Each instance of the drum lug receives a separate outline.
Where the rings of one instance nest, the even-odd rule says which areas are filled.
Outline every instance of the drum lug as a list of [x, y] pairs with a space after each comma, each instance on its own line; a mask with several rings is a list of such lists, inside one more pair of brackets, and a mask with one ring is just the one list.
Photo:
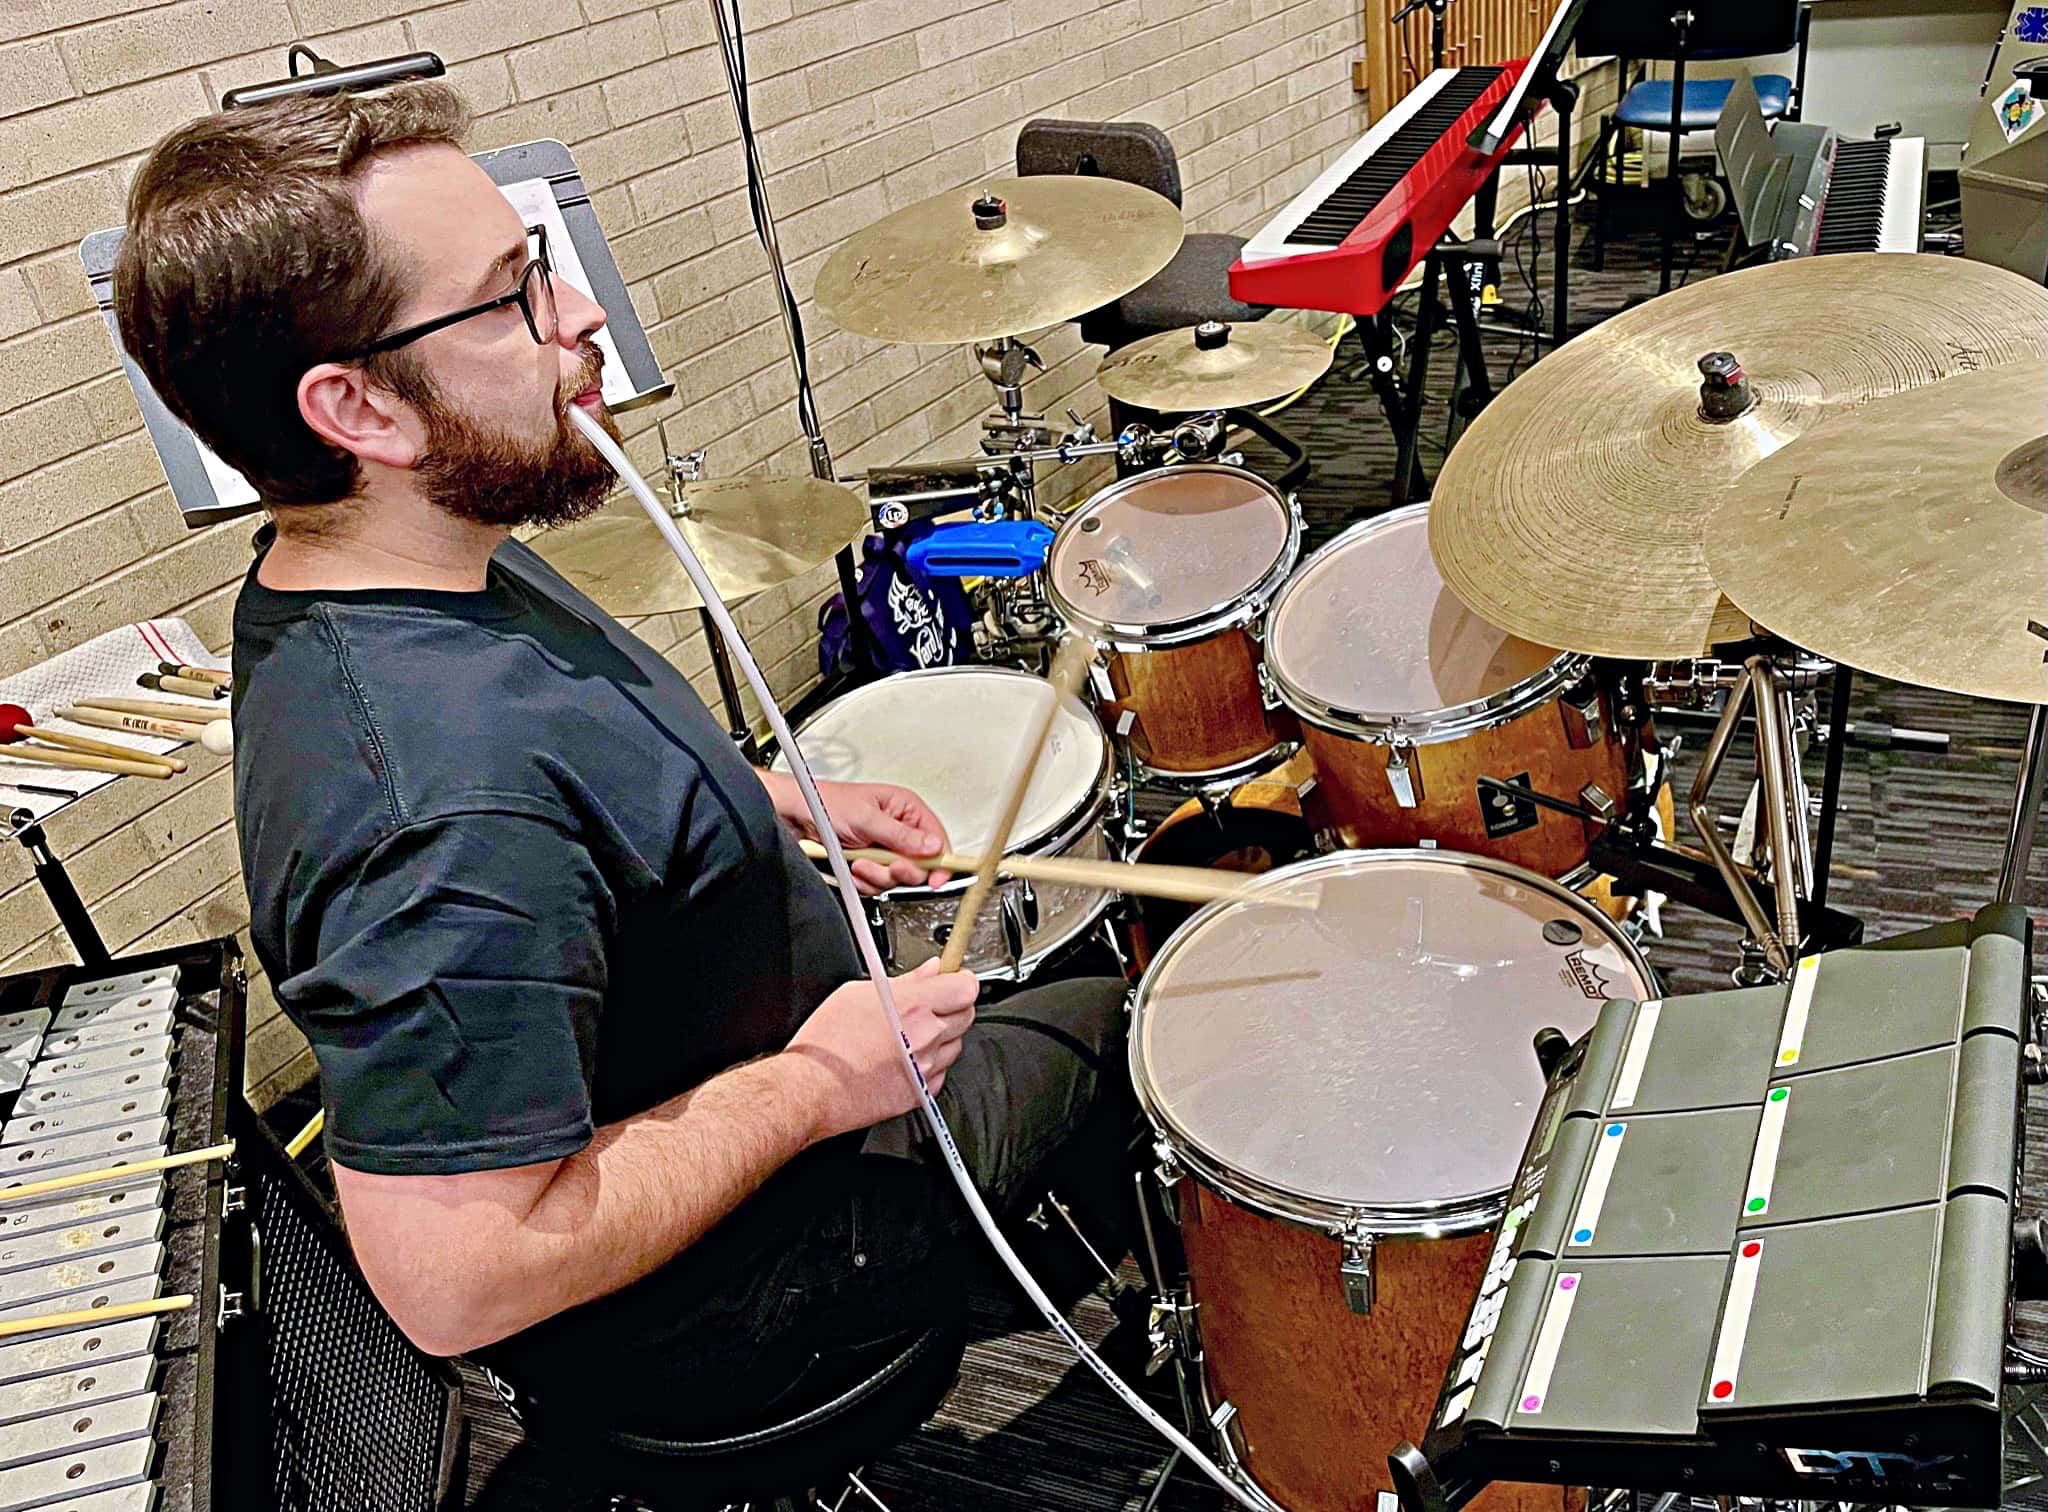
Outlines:
[[1199, 1305], [1185, 1299], [1185, 1293], [1167, 1291], [1151, 1302], [1148, 1315], [1147, 1334], [1151, 1352], [1143, 1372], [1149, 1377], [1156, 1374], [1165, 1364], [1178, 1357], [1191, 1364], [1201, 1361], [1196, 1319]]
[[892, 933], [888, 926], [883, 908], [875, 898], [867, 898], [862, 901], [871, 935], [875, 940], [878, 955], [884, 967], [893, 970], [898, 966], [893, 951]]
[[1572, 749], [1586, 749], [1600, 744], [1606, 735], [1601, 689], [1596, 678], [1588, 676], [1564, 693], [1559, 706], [1568, 743]]
[[1356, 1219], [1337, 1229], [1335, 1235], [1341, 1246], [1340, 1277], [1349, 1309], [1362, 1317], [1372, 1313], [1376, 1295], [1374, 1235]]
[[1423, 780], [1414, 746], [1406, 740], [1398, 737], [1389, 746], [1386, 768], [1387, 780], [1398, 807], [1410, 809], [1418, 807], [1423, 799]]
[[1040, 922], [1040, 907], [1032, 884], [1029, 880], [1019, 879], [1014, 894], [1018, 901], [1019, 913], [1026, 931], [1036, 931]]
[[1024, 952], [1028, 926], [1016, 891], [1012, 889], [1002, 893], [998, 910], [1000, 927], [1007, 953], [1013, 970], [1020, 968]]
[[1269, 712], [1276, 711], [1281, 707], [1282, 701], [1272, 677], [1267, 663], [1262, 659], [1257, 665], [1256, 672], [1263, 709]]
[[1173, 1148], [1164, 1141], [1157, 1141], [1153, 1147], [1155, 1177], [1163, 1191], [1170, 1191], [1183, 1177], [1184, 1171]]
[[1225, 1469], [1240, 1479], [1248, 1478], [1244, 1466], [1243, 1430], [1237, 1423], [1238, 1412], [1233, 1403], [1224, 1398], [1215, 1408], [1210, 1417], [1210, 1424], [1215, 1436], [1219, 1458]]

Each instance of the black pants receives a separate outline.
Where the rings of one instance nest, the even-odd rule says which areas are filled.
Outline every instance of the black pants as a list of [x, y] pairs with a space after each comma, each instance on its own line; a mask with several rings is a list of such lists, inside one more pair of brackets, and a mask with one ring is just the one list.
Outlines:
[[[919, 1112], [810, 1152], [793, 1162], [696, 1245], [635, 1286], [557, 1317], [478, 1356], [528, 1403], [535, 1421], [557, 1415], [656, 1433], [704, 1434], [756, 1424], [793, 1405], [859, 1347], [958, 1313], [970, 1283], [1000, 1274]], [[1112, 1261], [1127, 1246], [1135, 1109], [1125, 1057], [1122, 981], [1090, 978], [1031, 987], [983, 1009], [938, 1098], [965, 1165], [998, 1219], [1016, 1221], [1053, 1185]]]

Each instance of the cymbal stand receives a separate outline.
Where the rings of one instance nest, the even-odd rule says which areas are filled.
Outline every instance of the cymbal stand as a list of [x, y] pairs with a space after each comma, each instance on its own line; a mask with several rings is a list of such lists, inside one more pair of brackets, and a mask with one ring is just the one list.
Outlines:
[[[1770, 656], [1757, 653], [1746, 658], [1728, 691], [1726, 706], [1709, 742], [1689, 795], [1688, 812], [1699, 839], [1738, 908], [1743, 923], [1769, 972], [1780, 980], [1789, 974], [1802, 941], [1799, 901], [1810, 891], [1814, 865], [1796, 739], [1798, 718], [1793, 696], [1806, 672], [1781, 670]], [[1720, 816], [1711, 803], [1710, 792], [1747, 709], [1755, 713], [1757, 763], [1761, 778], [1761, 837], [1768, 849], [1775, 918], [1766, 913], [1752, 885], [1721, 834]]]
[[2030, 708], [2027, 737], [2022, 752], [2012, 812], [2009, 819], [2007, 840], [1995, 901], [2016, 901], [2025, 882], [2039, 814], [2048, 774], [2048, 706], [2036, 705]]
[[[708, 609], [700, 604], [697, 611], [732, 739], [751, 763], [758, 755], [758, 747], [747, 721], [725, 641]], [[685, 486], [704, 477], [703, 465], [707, 454], [703, 449], [681, 454], [670, 450], [665, 419], [657, 419], [657, 435], [663, 454], [664, 487], [670, 501], [670, 513], [680, 520], [690, 513]]]
[[[767, 192], [750, 109], [744, 45], [737, 0], [709, 0], [742, 144], [752, 219], [769, 265], [794, 371], [798, 420], [806, 438], [808, 459], [814, 477], [829, 481], [834, 478], [833, 463], [816, 408], [798, 305], [789, 281]], [[847, 612], [848, 633], [857, 649], [854, 660], [857, 667], [876, 664], [870, 630], [860, 612], [854, 548], [848, 544], [835, 554], [837, 573]]]

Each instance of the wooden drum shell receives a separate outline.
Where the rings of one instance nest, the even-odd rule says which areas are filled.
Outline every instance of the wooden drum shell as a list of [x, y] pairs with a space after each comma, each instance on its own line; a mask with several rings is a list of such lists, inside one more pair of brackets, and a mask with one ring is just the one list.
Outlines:
[[1495, 726], [1459, 737], [1407, 748], [1407, 762], [1420, 773], [1421, 794], [1415, 807], [1401, 807], [1386, 774], [1391, 746], [1302, 722], [1302, 735], [1317, 773], [1312, 819], [1335, 832], [1347, 848], [1405, 848], [1429, 841], [1444, 849], [1492, 856], [1557, 879], [1585, 863], [1590, 847], [1582, 820], [1539, 807], [1535, 826], [1500, 836], [1488, 835], [1477, 780], [1482, 775], [1508, 780], [1526, 774], [1534, 790], [1574, 802], [1587, 784], [1596, 784], [1616, 803], [1624, 799], [1634, 775], [1630, 750], [1614, 729], [1612, 700], [1601, 693], [1603, 738], [1587, 746], [1573, 746], [1563, 705], [1554, 699]]
[[[1491, 1231], [1444, 1239], [1385, 1238], [1375, 1250], [1376, 1303], [1370, 1316], [1350, 1310], [1339, 1277], [1340, 1247], [1325, 1235], [1253, 1213], [1190, 1179], [1175, 1188], [1210, 1407], [1227, 1400], [1237, 1409], [1231, 1429], [1245, 1469], [1267, 1495], [1291, 1512], [1376, 1512], [1379, 1493], [1394, 1490], [1385, 1459], [1402, 1439], [1420, 1442], [1483, 1276], [1493, 1241]], [[1472, 1502], [1478, 1512], [1571, 1512], [1583, 1501], [1562, 1487], [1498, 1483]]]
[[1127, 738], [1136, 760], [1159, 772], [1194, 775], [1239, 767], [1274, 750], [1283, 738], [1275, 713], [1266, 708], [1259, 678], [1260, 646], [1246, 628], [1233, 628], [1184, 645], [1146, 649], [1109, 649], [1104, 653], [1115, 702], [1102, 711], [1112, 735], [1126, 710], [1136, 716]]

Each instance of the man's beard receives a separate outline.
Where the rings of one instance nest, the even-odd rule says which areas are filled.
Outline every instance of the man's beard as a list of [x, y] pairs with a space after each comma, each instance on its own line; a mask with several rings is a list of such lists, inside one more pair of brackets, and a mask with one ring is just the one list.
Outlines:
[[[507, 528], [530, 524], [552, 527], [584, 519], [598, 511], [617, 479], [610, 466], [571, 424], [567, 413], [575, 395], [596, 384], [604, 357], [595, 346], [586, 346], [586, 362], [575, 379], [556, 395], [554, 432], [545, 442], [530, 442], [489, 427], [449, 405], [437, 389], [411, 396], [428, 428], [428, 447], [413, 470], [426, 499], [465, 521]], [[595, 417], [615, 439], [619, 433], [610, 414], [599, 408]]]

